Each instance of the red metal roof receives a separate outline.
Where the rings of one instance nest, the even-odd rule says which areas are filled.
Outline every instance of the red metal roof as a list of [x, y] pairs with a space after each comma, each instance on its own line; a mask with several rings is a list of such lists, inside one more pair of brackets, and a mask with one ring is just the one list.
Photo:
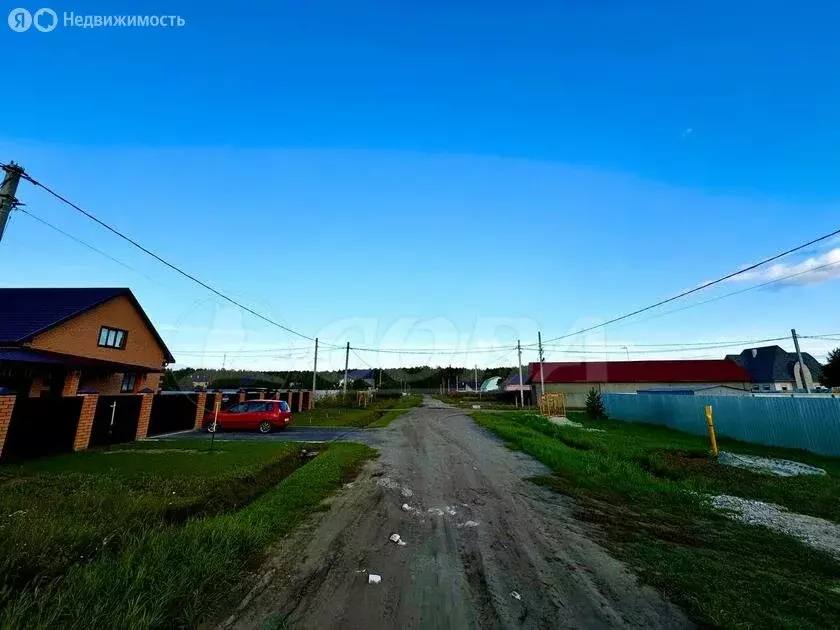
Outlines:
[[[544, 363], [543, 374], [546, 383], [701, 383], [750, 382], [750, 376], [741, 366], [731, 360], [652, 360], [648, 361], [636, 361]], [[530, 363], [531, 383], [538, 383], [540, 378], [539, 363]]]

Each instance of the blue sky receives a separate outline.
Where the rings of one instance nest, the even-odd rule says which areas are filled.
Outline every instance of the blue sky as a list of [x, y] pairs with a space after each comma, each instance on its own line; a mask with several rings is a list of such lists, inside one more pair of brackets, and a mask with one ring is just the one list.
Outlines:
[[[840, 147], [840, 51], [834, 34], [840, 11], [830, 3], [708, 3], [667, 8], [658, 3], [408, 3], [380, 2], [240, 3], [234, 11], [190, 2], [108, 5], [108, 14], [181, 14], [185, 28], [59, 28], [50, 33], [0, 31], [0, 41], [22, 64], [14, 74], [13, 96], [0, 102], [0, 157], [20, 161], [30, 173], [182, 267], [251, 306], [307, 334], [366, 347], [491, 346], [560, 335], [660, 299], [838, 227]], [[26, 184], [18, 195], [30, 211], [128, 264], [132, 272], [17, 212], [0, 247], [0, 265], [6, 285], [131, 285], [182, 364], [218, 365], [225, 349], [234, 367], [309, 366], [307, 344], [225, 305]], [[610, 353], [627, 344], [638, 359], [643, 344], [774, 338], [796, 327], [805, 334], [838, 333], [836, 267], [825, 273], [649, 320], [609, 328], [570, 343], [608, 344]], [[838, 259], [836, 240], [753, 276], [689, 298], [686, 305]], [[102, 13], [101, 2], [51, 3], [53, 10], [81, 15]], [[427, 357], [363, 354], [357, 362], [414, 363]], [[515, 353], [481, 353], [463, 363], [515, 363]], [[819, 355], [833, 344], [810, 339], [807, 347]], [[722, 356], [728, 349], [660, 356]], [[325, 367], [344, 363], [338, 352], [323, 359]], [[459, 356], [443, 356], [432, 363], [462, 362]]]

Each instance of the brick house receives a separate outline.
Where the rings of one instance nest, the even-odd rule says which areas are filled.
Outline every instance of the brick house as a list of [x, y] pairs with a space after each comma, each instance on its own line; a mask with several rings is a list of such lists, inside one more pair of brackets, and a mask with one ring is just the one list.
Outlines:
[[101, 394], [132, 394], [147, 388], [157, 392], [165, 364], [175, 362], [173, 357], [129, 288], [0, 288], [0, 387], [32, 396], [53, 395], [73, 396], [80, 390], [93, 390]]

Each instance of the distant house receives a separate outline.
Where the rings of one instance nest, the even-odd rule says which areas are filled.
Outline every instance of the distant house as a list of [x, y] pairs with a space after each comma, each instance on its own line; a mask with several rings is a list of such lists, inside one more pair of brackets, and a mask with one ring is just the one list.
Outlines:
[[157, 391], [165, 364], [174, 362], [174, 358], [132, 292], [126, 288], [2, 288], [0, 292], [0, 386], [30, 396], [52, 395], [75, 396], [80, 389], [93, 390], [102, 394], [131, 394], [147, 388]]
[[[750, 374], [736, 362], [728, 360], [652, 360], [637, 361], [544, 363], [543, 372], [546, 392], [562, 392], [566, 394], [567, 406], [574, 408], [583, 408], [587, 392], [593, 387], [603, 393], [632, 393], [646, 389], [684, 389], [688, 387], [715, 386], [723, 385], [737, 389], [750, 390]], [[530, 363], [530, 379], [536, 393], [540, 394], [540, 363]]]
[[209, 375], [205, 373], [197, 372], [192, 375], [191, 379], [193, 388], [195, 389], [206, 390], [211, 380]]
[[822, 378], [822, 365], [810, 354], [803, 352], [804, 369], [800, 368], [797, 353], [786, 351], [777, 345], [743, 350], [739, 355], [727, 355], [726, 359], [735, 362], [750, 374], [751, 390], [765, 392], [794, 391], [803, 389], [806, 383], [811, 390]]
[[[374, 370], [372, 369], [352, 369], [347, 372], [348, 387], [352, 385], [355, 381], [360, 380], [364, 381], [369, 387], [375, 387]], [[339, 382], [338, 388], [343, 388], [344, 384], [344, 378], [342, 373], [342, 377]]]
[[531, 392], [531, 386], [529, 382], [527, 370], [523, 370], [522, 381], [521, 383], [518, 370], [514, 370], [501, 385], [502, 391], [513, 391], [517, 392], [521, 390], [527, 392]]

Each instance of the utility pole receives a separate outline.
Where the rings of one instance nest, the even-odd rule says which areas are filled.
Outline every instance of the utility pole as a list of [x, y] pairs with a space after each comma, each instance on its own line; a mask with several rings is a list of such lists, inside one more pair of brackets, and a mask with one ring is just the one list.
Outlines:
[[313, 373], [313, 379], [311, 397], [313, 404], [312, 406], [314, 407], [314, 402], [316, 397], [317, 385], [317, 373], [318, 351], [318, 338], [315, 338], [314, 362]]
[[796, 331], [795, 329], [791, 329], [791, 333], [798, 358], [802, 383], [806, 393], [811, 393], [805, 377], [805, 366], [800, 349], [799, 343]]
[[478, 391], [478, 382], [477, 365], [475, 365], [475, 390]]
[[544, 362], [544, 357], [542, 344], [541, 339], [541, 331], [538, 331], [538, 344], [539, 352], [540, 374], [540, 380], [541, 388], [540, 392], [541, 396], [545, 394], [544, 385], [544, 370], [543, 366]]
[[24, 169], [12, 161], [8, 166], [3, 167], [4, 173], [0, 190], [0, 241], [2, 241], [3, 235], [11, 212], [18, 204], [17, 200], [15, 196], [21, 175], [24, 173]]
[[524, 409], [524, 387], [522, 370], [521, 351], [521, 345], [520, 340], [517, 341], [518, 359], [519, 380], [520, 390], [520, 403], [522, 408]]
[[223, 356], [222, 370], [224, 373], [226, 361], [226, 353], [224, 353]]
[[349, 357], [350, 345], [349, 340], [346, 345], [345, 366], [344, 377], [343, 394], [346, 399], [347, 392], [348, 371]]

